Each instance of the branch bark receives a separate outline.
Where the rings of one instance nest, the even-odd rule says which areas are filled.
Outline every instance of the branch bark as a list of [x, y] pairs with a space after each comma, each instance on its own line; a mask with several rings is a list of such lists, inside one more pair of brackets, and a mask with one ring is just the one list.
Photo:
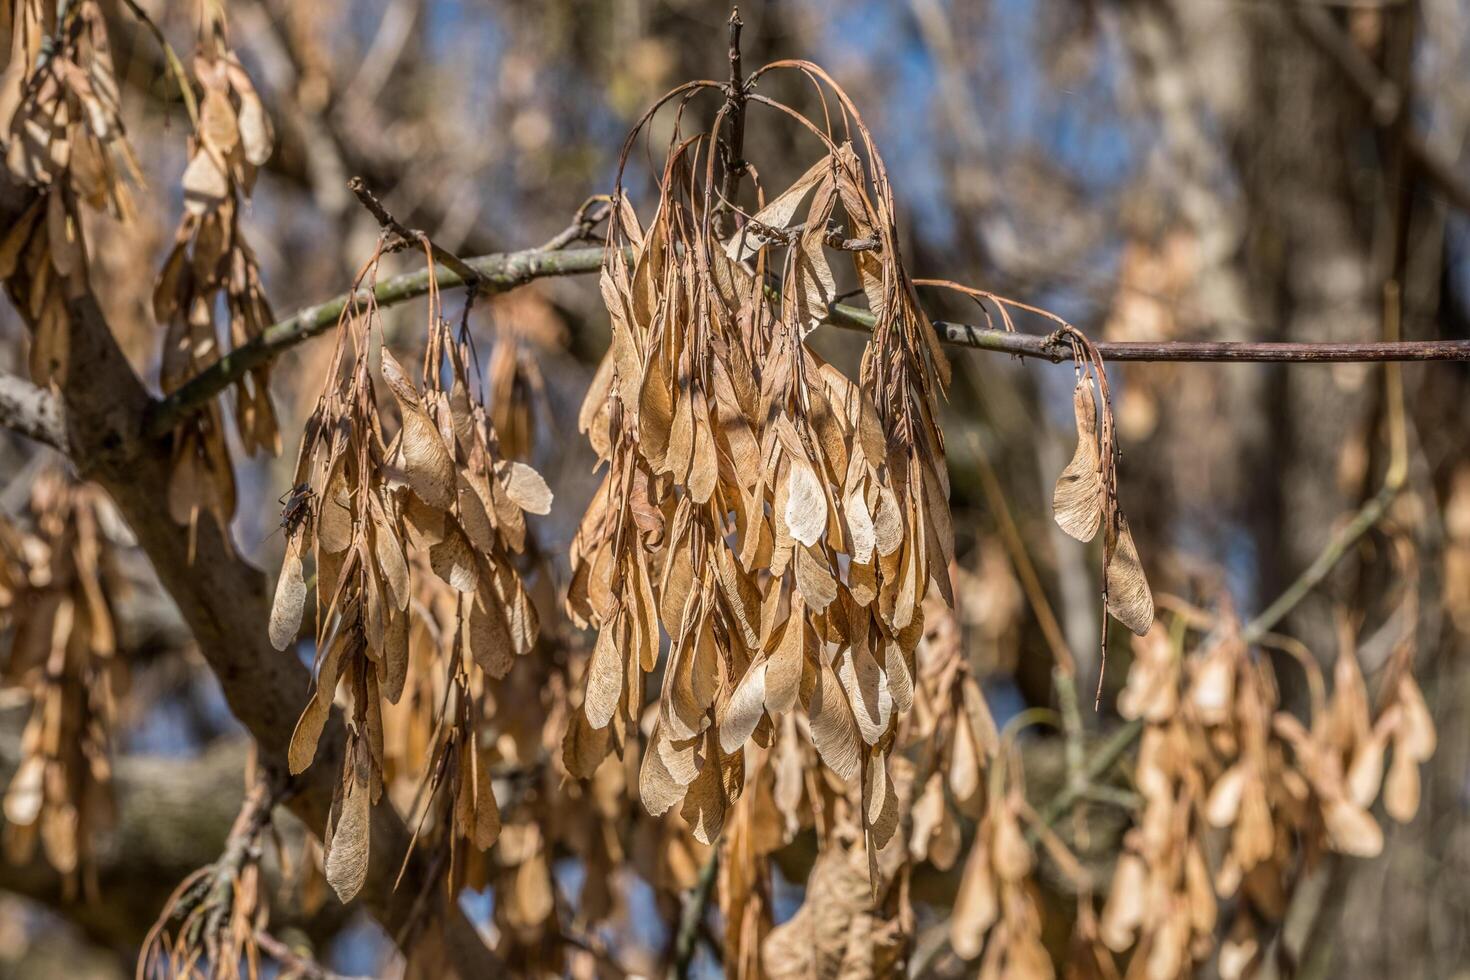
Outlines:
[[[121, 949], [140, 944], [165, 900], [183, 877], [218, 858], [243, 795], [243, 771], [247, 761], [246, 744], [241, 740], [217, 745], [195, 759], [119, 759], [111, 782], [117, 807], [114, 829], [102, 837], [96, 858], [101, 901], [91, 903], [80, 897], [68, 898], [62, 877], [38, 853], [25, 865], [0, 861], [0, 889], [24, 896], [48, 906], [79, 926], [91, 939]], [[20, 739], [11, 732], [0, 738], [0, 785], [9, 783], [20, 761]]]
[[0, 426], [64, 452], [67, 447], [64, 424], [59, 404], [50, 393], [17, 376], [0, 373]]

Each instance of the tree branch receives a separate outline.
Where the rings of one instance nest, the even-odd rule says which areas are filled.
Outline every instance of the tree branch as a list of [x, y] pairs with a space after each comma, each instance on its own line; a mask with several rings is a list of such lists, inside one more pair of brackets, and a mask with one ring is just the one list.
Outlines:
[[[1306, 344], [1226, 342], [1099, 342], [1095, 345], [1105, 360], [1175, 362], [1297, 362], [1470, 361], [1470, 340]], [[351, 297], [346, 293], [302, 310], [266, 329], [258, 338], [228, 354], [171, 395], [151, 405], [143, 431], [145, 438], [159, 438], [238, 379], [298, 344], [334, 326]], [[478, 290], [486, 294], [505, 292], [538, 279], [589, 274], [600, 271], [605, 251], [599, 247], [556, 251], [530, 250], [481, 256], [463, 260], [480, 278]], [[1070, 347], [1050, 337], [938, 320], [934, 325], [941, 341], [949, 345], [1060, 362], [1071, 357]], [[372, 293], [380, 307], [389, 307], [427, 294], [431, 279], [425, 269], [380, 282]], [[865, 309], [835, 303], [830, 309], [827, 323], [847, 329], [871, 331], [875, 320]], [[447, 290], [464, 284], [464, 277], [443, 265], [436, 265], [438, 285]], [[358, 301], [367, 302], [368, 290], [359, 291]]]
[[[353, 294], [346, 293], [302, 310], [266, 329], [258, 338], [228, 354], [166, 398], [151, 405], [143, 430], [144, 438], [157, 438], [169, 432], [176, 424], [253, 369], [267, 363], [299, 343], [334, 326]], [[594, 273], [601, 269], [603, 254], [601, 247], [556, 251], [525, 250], [520, 252], [487, 255], [465, 261], [480, 277], [479, 289], [482, 294], [501, 293], [540, 278]], [[389, 307], [427, 294], [430, 280], [427, 268], [381, 281], [371, 293], [380, 307]], [[440, 264], [435, 269], [439, 286], [446, 289], [463, 285], [463, 278]], [[368, 290], [360, 290], [357, 299], [365, 304], [369, 297]]]
[[0, 372], [0, 426], [65, 452], [67, 445], [65, 427], [60, 406], [52, 394], [17, 376]]

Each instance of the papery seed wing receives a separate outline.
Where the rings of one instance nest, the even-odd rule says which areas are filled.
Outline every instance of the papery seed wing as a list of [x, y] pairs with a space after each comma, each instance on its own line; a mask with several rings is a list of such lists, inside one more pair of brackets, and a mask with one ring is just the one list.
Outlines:
[[1091, 541], [1101, 524], [1104, 507], [1104, 492], [1096, 427], [1096, 412], [1091, 382], [1083, 377], [1074, 387], [1074, 408], [1078, 433], [1078, 442], [1073, 458], [1057, 480], [1053, 497], [1054, 519], [1063, 531], [1079, 541]]
[[1154, 602], [1126, 518], [1119, 515], [1116, 533], [1109, 527], [1109, 539], [1106, 543], [1105, 578], [1108, 592], [1107, 610], [1134, 633], [1140, 636], [1147, 634], [1154, 621]]

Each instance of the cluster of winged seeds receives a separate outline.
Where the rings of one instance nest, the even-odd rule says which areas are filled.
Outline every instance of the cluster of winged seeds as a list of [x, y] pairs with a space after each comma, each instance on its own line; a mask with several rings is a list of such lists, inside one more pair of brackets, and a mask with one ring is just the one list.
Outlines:
[[[827, 768], [862, 787], [862, 825], [875, 851], [897, 828], [898, 805], [888, 767], [897, 719], [913, 704], [915, 648], [923, 631], [922, 601], [932, 588], [947, 597], [951, 549], [943, 443], [933, 417], [947, 368], [898, 256], [891, 191], [880, 159], [848, 98], [813, 65], [775, 64], [822, 78], [841, 105], [843, 128], [860, 132], [863, 153], [807, 122], [824, 151], [803, 177], [754, 213], [727, 239], [717, 234], [713, 133], [674, 139], [659, 179], [659, 202], [645, 228], [619, 184], [601, 285], [612, 326], [613, 344], [584, 403], [581, 424], [608, 470], [574, 540], [568, 610], [576, 622], [599, 630], [581, 712], [567, 738], [568, 769], [580, 772], [637, 736], [643, 716], [643, 676], [655, 669], [665, 634], [669, 652], [639, 780], [643, 804], [656, 815], [679, 803], [698, 840], [713, 842], [744, 785], [746, 744], [769, 746], [782, 719], [794, 711]], [[843, 251], [878, 323], [855, 383], [803, 342], [838, 296], [830, 253]], [[754, 94], [750, 103], [793, 111]], [[698, 86], [665, 97], [689, 99]]]
[[[1383, 682], [1383, 703], [1374, 718], [1355, 650], [1345, 642], [1336, 662], [1330, 699], [1311, 654], [1289, 647], [1306, 671], [1313, 704], [1307, 725], [1281, 707], [1268, 659], [1253, 655], [1236, 624], [1226, 621], [1201, 645], [1183, 657], [1161, 626], [1135, 643], [1137, 656], [1119, 705], [1120, 712], [1145, 724], [1135, 776], [1144, 806], [1136, 827], [1128, 832], [1100, 923], [1100, 939], [1112, 952], [1132, 954], [1150, 980], [1191, 976], [1198, 962], [1215, 950], [1220, 917], [1230, 916], [1217, 956], [1222, 978], [1248, 976], [1259, 964], [1272, 929], [1283, 920], [1297, 882], [1323, 851], [1370, 858], [1383, 850], [1384, 833], [1370, 811], [1380, 797], [1389, 816], [1400, 823], [1412, 819], [1419, 804], [1419, 766], [1435, 751], [1435, 727], [1418, 687], [1403, 661], [1395, 660]], [[1391, 746], [1393, 756], [1385, 777], [1385, 759]]]
[[[819, 762], [817, 750], [799, 730], [799, 712], [787, 712], [774, 724], [770, 747], [747, 746], [748, 775], [744, 794], [732, 807], [720, 848], [720, 906], [725, 923], [724, 958], [727, 974], [734, 977], [887, 976], [903, 965], [914, 935], [916, 913], [909, 884], [919, 865], [950, 872], [963, 857], [963, 824], [996, 809], [996, 796], [985, 776], [1000, 748], [999, 737], [966, 656], [956, 615], [936, 593], [926, 600], [924, 635], [916, 648], [913, 707], [897, 721], [894, 754], [886, 761], [903, 830], [879, 846], [866, 846], [864, 787], [845, 781]], [[806, 832], [815, 832], [818, 852], [807, 882], [805, 901], [791, 918], [776, 926], [771, 867], [775, 856]]]
[[[216, 324], [217, 309], [226, 311], [230, 348], [237, 348], [261, 334], [275, 320], [264, 293], [255, 256], [245, 240], [239, 219], [260, 167], [271, 157], [273, 138], [268, 118], [249, 78], [227, 42], [222, 4], [202, 3], [199, 37], [192, 68], [202, 96], [182, 182], [185, 208], [172, 249], [154, 286], [153, 305], [156, 322], [166, 326], [160, 381], [164, 394], [171, 393], [220, 359], [223, 353]], [[236, 491], [220, 403], [213, 402], [181, 424], [175, 438], [169, 505], [174, 521], [194, 527], [201, 509], [212, 513], [223, 528], [234, 515]], [[234, 422], [245, 452], [280, 452], [280, 436], [268, 389], [269, 366], [260, 366], [235, 384]]]
[[[477, 385], [471, 379], [469, 343], [438, 316], [437, 294], [432, 292], [422, 391], [383, 343], [374, 301], [352, 302], [344, 312], [324, 392], [307, 424], [286, 516], [287, 550], [272, 612], [271, 640], [283, 650], [297, 637], [309, 593], [302, 562], [309, 555], [315, 564], [317, 687], [293, 735], [288, 762], [293, 773], [309, 767], [339, 687], [347, 696], [348, 746], [326, 841], [326, 877], [345, 901], [359, 890], [366, 872], [369, 807], [381, 797], [384, 775], [384, 703], [397, 703], [405, 688], [415, 622], [434, 633], [441, 669], [451, 677], [436, 738], [434, 771], [447, 773], [457, 828], [481, 849], [494, 841], [500, 822], [483, 750], [477, 741], [483, 689], [471, 676], [502, 677], [536, 642], [538, 619], [513, 561], [525, 542], [525, 513], [547, 513], [552, 495], [538, 474], [524, 463], [504, 461]], [[451, 630], [414, 602], [417, 580], [431, 574], [452, 588], [454, 608]], [[400, 423], [390, 439], [384, 434], [370, 354], [379, 353], [381, 377], [397, 406]], [[375, 277], [377, 254], [368, 267]]]
[[119, 95], [102, 11], [93, 0], [67, 5], [66, 23], [57, 25], [54, 5], [37, 0], [21, 0], [0, 11], [10, 17], [11, 52], [0, 82], [0, 128], [7, 151], [4, 165], [17, 180], [49, 189], [0, 238], [0, 275], [34, 326], [30, 355], [30, 374], [38, 385], [64, 379], [68, 364], [67, 302], [76, 286], [86, 282], [88, 258], [79, 203], [123, 219], [132, 216], [131, 197], [120, 170], [141, 184], [141, 176], [121, 123]]
[[28, 861], [39, 837], [46, 859], [64, 875], [68, 889], [74, 889], [80, 873], [90, 895], [95, 895], [91, 859], [98, 833], [112, 825], [110, 744], [122, 669], [117, 657], [112, 596], [117, 595], [112, 536], [120, 527], [104, 494], [92, 485], [74, 482], [56, 470], [40, 474], [31, 489], [29, 530], [0, 525], [0, 626], [13, 630], [11, 652], [0, 683], [26, 692], [33, 707], [21, 741], [22, 760], [4, 796], [6, 857], [19, 864]]
[[276, 800], [265, 780], [259, 780], [251, 787], [218, 861], [187, 875], [170, 896], [140, 950], [135, 976], [140, 980], [253, 980], [261, 975], [262, 945], [270, 941], [266, 929], [269, 923], [268, 886], [264, 868], [267, 838], [275, 841], [283, 872], [287, 863], [280, 838], [271, 833], [270, 813]]

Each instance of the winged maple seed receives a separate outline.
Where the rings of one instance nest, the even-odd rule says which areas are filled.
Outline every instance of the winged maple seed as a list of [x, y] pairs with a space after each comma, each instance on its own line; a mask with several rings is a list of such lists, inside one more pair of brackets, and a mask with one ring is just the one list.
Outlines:
[[[374, 300], [344, 308], [326, 386], [305, 431], [294, 482], [309, 487], [309, 516], [291, 526], [271, 617], [270, 638], [279, 650], [292, 645], [300, 628], [308, 594], [302, 558], [312, 556], [316, 569], [316, 690], [293, 734], [288, 760], [292, 773], [309, 767], [339, 687], [347, 696], [349, 733], [346, 757], [326, 836], [326, 876], [344, 902], [360, 889], [367, 871], [369, 810], [383, 792], [385, 760], [384, 705], [399, 702], [407, 680], [415, 619], [440, 638], [436, 655], [451, 679], [432, 767], [435, 789], [447, 777], [457, 830], [481, 849], [493, 842], [500, 825], [485, 751], [477, 740], [484, 688], [471, 674], [500, 679], [535, 643], [539, 621], [513, 562], [525, 543], [525, 512], [547, 513], [552, 496], [538, 474], [524, 463], [503, 461], [487, 412], [468, 375], [468, 337], [454, 338], [431, 289], [422, 392], [382, 341]], [[452, 590], [453, 624], [429, 619], [411, 603], [431, 574]], [[370, 357], [376, 328], [382, 380], [398, 406], [399, 428], [385, 441]], [[381, 248], [354, 286], [374, 279]]]
[[0, 80], [0, 142], [6, 146], [5, 165], [16, 180], [48, 189], [0, 238], [0, 275], [35, 323], [30, 354], [30, 374], [39, 385], [64, 378], [68, 367], [67, 302], [72, 290], [86, 281], [88, 259], [79, 205], [84, 204], [126, 220], [134, 211], [124, 173], [140, 184], [143, 180], [122, 126], [116, 80], [102, 10], [94, 0], [68, 4], [68, 23], [43, 58], [43, 44], [55, 19], [41, 0], [22, 0], [11, 5], [10, 58]]
[[[1129, 527], [1118, 503], [1116, 463], [1117, 455], [1110, 395], [1102, 360], [1095, 347], [1080, 332], [1068, 327], [1060, 333], [1072, 345], [1078, 372], [1073, 401], [1079, 440], [1073, 459], [1059, 477], [1053, 495], [1054, 516], [1059, 528], [1081, 542], [1091, 541], [1101, 527], [1104, 533], [1104, 597], [1107, 611], [1137, 635], [1147, 634], [1154, 620], [1154, 603]], [[1093, 387], [1101, 391], [1101, 427], [1098, 423], [1098, 409]]]
[[0, 684], [26, 692], [32, 711], [22, 736], [21, 761], [4, 796], [4, 843], [9, 861], [28, 862], [38, 840], [46, 859], [61, 873], [71, 896], [80, 878], [89, 897], [96, 898], [94, 851], [99, 836], [113, 821], [110, 750], [118, 689], [125, 678], [117, 656], [110, 580], [114, 575], [113, 537], [121, 527], [103, 493], [91, 484], [76, 483], [57, 471], [45, 471], [31, 487], [29, 530], [0, 525], [0, 626], [13, 630], [11, 653]]
[[[782, 717], [798, 707], [823, 764], [862, 791], [861, 823], [871, 853], [883, 848], [897, 827], [896, 791], [889, 763], [898, 720], [914, 700], [914, 652], [924, 629], [922, 602], [931, 591], [948, 599], [951, 545], [942, 439], [933, 419], [948, 371], [898, 256], [892, 198], [883, 164], [849, 99], [817, 66], [793, 61], [767, 67], [808, 73], [830, 89], [862, 148], [822, 135], [823, 154], [792, 187], [773, 198], [726, 241], [712, 232], [715, 183], [710, 134], [673, 140], [659, 183], [659, 202], [645, 229], [620, 184], [610, 225], [611, 248], [602, 272], [601, 291], [612, 322], [612, 345], [584, 404], [580, 425], [608, 469], [574, 541], [568, 608], [576, 623], [598, 628], [582, 712], [569, 739], [569, 770], [583, 771], [639, 734], [643, 676], [656, 668], [663, 629], [670, 646], [640, 777], [640, 796], [652, 814], [677, 805], [699, 841], [713, 842], [747, 779], [746, 745], [769, 747]], [[807, 347], [804, 340], [837, 296], [828, 254], [829, 225], [839, 219], [875, 247], [851, 252], [853, 272], [878, 322], [857, 385]], [[687, 101], [698, 85], [665, 96]], [[768, 274], [780, 282], [779, 296], [764, 287]]]
[[[156, 322], [166, 325], [160, 380], [165, 395], [176, 390], [223, 356], [215, 319], [217, 308], [227, 313], [230, 350], [257, 337], [275, 320], [262, 287], [256, 257], [245, 240], [238, 218], [260, 168], [272, 154], [273, 138], [261, 101], [226, 39], [223, 5], [204, 2], [193, 72], [202, 94], [196, 131], [190, 141], [189, 162], [183, 174], [184, 211], [171, 252], [160, 270], [152, 298]], [[168, 507], [174, 520], [194, 528], [201, 510], [211, 512], [223, 527], [235, 514], [236, 487], [224, 429], [224, 413], [219, 402], [212, 402], [176, 429]], [[245, 452], [280, 452], [281, 439], [268, 388], [269, 366], [260, 366], [235, 383], [234, 422]]]
[[[1303, 869], [1299, 854], [1327, 850], [1365, 858], [1381, 852], [1384, 832], [1369, 811], [1380, 796], [1390, 817], [1404, 823], [1417, 811], [1419, 766], [1435, 749], [1434, 725], [1416, 684], [1400, 658], [1385, 685], [1385, 707], [1373, 719], [1357, 657], [1348, 643], [1339, 651], [1330, 701], [1312, 655], [1288, 645], [1306, 672], [1313, 703], [1308, 725], [1280, 707], [1269, 660], [1252, 654], [1233, 621], [1225, 619], [1204, 644], [1182, 655], [1161, 624], [1134, 643], [1136, 657], [1118, 706], [1122, 715], [1144, 722], [1135, 780], [1145, 803], [1136, 827], [1128, 832], [1099, 925], [1099, 941], [1115, 953], [1133, 952], [1151, 978], [1186, 977], [1213, 949], [1221, 915], [1229, 916], [1218, 962], [1222, 977], [1250, 976], [1283, 916]], [[1388, 779], [1384, 780], [1384, 759], [1390, 745], [1394, 756]]]

